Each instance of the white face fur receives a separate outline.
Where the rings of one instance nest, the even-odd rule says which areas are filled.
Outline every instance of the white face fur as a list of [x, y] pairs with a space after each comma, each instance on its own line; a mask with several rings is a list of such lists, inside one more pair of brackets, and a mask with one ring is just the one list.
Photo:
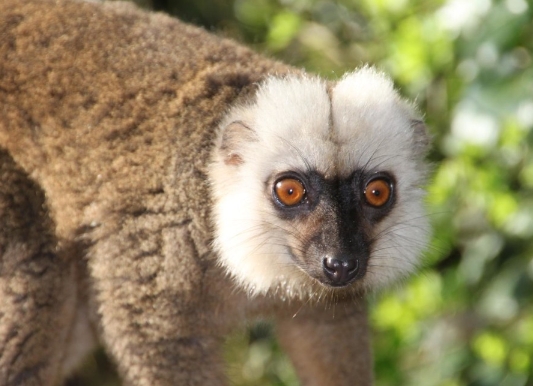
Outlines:
[[[345, 76], [332, 88], [320, 78], [297, 76], [267, 79], [260, 87], [251, 105], [234, 107], [221, 126], [221, 133], [210, 171], [214, 201], [215, 245], [220, 262], [239, 284], [254, 294], [280, 290], [291, 296], [305, 297], [326, 291], [330, 292], [379, 287], [407, 274], [413, 270], [427, 241], [429, 229], [423, 208], [424, 155], [425, 133], [411, 106], [404, 102], [394, 90], [390, 80], [373, 69], [365, 67]], [[288, 180], [289, 188], [283, 185]]]

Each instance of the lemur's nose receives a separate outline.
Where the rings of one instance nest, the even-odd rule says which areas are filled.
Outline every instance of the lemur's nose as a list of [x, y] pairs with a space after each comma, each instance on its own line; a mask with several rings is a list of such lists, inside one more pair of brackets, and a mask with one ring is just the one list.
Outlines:
[[328, 278], [331, 280], [333, 286], [342, 286], [346, 285], [354, 279], [358, 272], [359, 264], [357, 259], [340, 259], [332, 257], [328, 257], [323, 259], [323, 269], [326, 276]]

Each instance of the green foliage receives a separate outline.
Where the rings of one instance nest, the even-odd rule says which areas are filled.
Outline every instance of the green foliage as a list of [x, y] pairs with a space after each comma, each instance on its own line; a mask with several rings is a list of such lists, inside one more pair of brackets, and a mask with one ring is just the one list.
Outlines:
[[[520, 386], [533, 383], [531, 360], [533, 351], [533, 154], [530, 148], [533, 143], [533, 3], [529, 0], [354, 0], [332, 1], [304, 0], [222, 0], [214, 1], [153, 0], [153, 5], [242, 41], [283, 60], [333, 79], [366, 62], [377, 65], [393, 76], [404, 95], [416, 100], [425, 113], [428, 126], [435, 139], [430, 158], [434, 163], [434, 171], [429, 185], [428, 208], [434, 227], [434, 237], [422, 271], [394, 293], [385, 292], [372, 299], [371, 312], [374, 334], [376, 384], [429, 386], [496, 385]], [[295, 385], [297, 380], [270, 333], [259, 337], [252, 332], [250, 336], [233, 337], [228, 349], [234, 385]]]

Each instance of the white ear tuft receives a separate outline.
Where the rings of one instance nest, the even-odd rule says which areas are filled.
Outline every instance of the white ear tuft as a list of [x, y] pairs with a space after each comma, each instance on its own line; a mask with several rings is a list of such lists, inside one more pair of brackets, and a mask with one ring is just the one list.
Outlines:
[[218, 149], [221, 156], [225, 164], [235, 166], [241, 165], [244, 161], [242, 151], [245, 144], [253, 141], [257, 141], [257, 137], [254, 131], [242, 121], [233, 121], [222, 130], [221, 143]]

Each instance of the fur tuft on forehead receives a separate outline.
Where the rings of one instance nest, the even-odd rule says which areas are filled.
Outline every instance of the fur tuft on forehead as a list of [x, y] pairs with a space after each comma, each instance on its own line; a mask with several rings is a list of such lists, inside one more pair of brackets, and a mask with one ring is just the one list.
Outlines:
[[331, 153], [330, 145], [328, 141], [330, 130], [331, 106], [326, 83], [319, 78], [307, 76], [290, 76], [283, 78], [270, 78], [259, 88], [256, 98], [256, 102], [251, 110], [253, 117], [250, 122], [250, 126], [257, 134], [259, 141], [269, 145], [264, 147], [264, 151], [258, 153], [256, 149], [250, 147], [250, 157], [259, 163], [265, 162], [263, 169], [267, 175], [276, 169], [280, 170], [290, 168], [303, 170], [310, 167], [318, 167], [317, 160], [324, 151]]
[[[319, 170], [323, 169], [324, 153], [328, 158], [334, 154], [334, 148], [330, 142], [331, 128], [331, 102], [329, 97], [326, 83], [319, 78], [306, 75], [289, 75], [284, 77], [269, 77], [259, 87], [252, 103], [235, 107], [228, 115], [221, 125], [224, 131], [232, 122], [241, 122], [253, 131], [257, 142], [242, 143], [238, 151], [244, 159], [250, 160], [256, 167], [256, 178], [263, 179], [276, 170], [294, 169], [305, 170], [311, 168]], [[256, 146], [262, 146], [259, 152]]]
[[360, 134], [369, 135], [367, 129], [371, 129], [370, 133], [378, 131], [377, 136], [388, 130], [394, 131], [398, 125], [410, 125], [410, 121], [414, 116], [408, 104], [403, 101], [393, 87], [392, 81], [383, 74], [370, 67], [365, 67], [357, 71], [347, 74], [337, 83], [332, 92], [333, 117], [335, 130], [339, 141], [350, 141]]
[[[268, 157], [267, 173], [272, 171], [272, 167], [281, 169], [286, 168], [313, 169], [327, 176], [347, 176], [357, 164], [366, 163], [373, 147], [379, 144], [382, 151], [394, 154], [400, 149], [415, 156], [412, 122], [418, 118], [415, 110], [398, 95], [388, 77], [372, 68], [364, 67], [344, 76], [328, 94], [327, 84], [321, 79], [304, 75], [290, 75], [282, 78], [274, 77], [268, 78], [258, 89], [254, 103], [245, 107], [238, 107], [229, 114], [225, 123], [241, 120], [256, 133], [258, 141], [269, 145], [259, 154], [253, 146], [242, 148], [243, 156], [248, 150], [254, 162], [260, 162], [263, 155]], [[387, 146], [381, 146], [387, 138]]]
[[420, 148], [417, 144], [423, 141], [416, 137], [420, 135], [426, 136], [425, 131], [420, 132], [414, 129], [414, 122], [419, 122], [419, 118], [414, 108], [408, 103], [403, 100], [395, 90], [391, 80], [383, 74], [370, 67], [365, 67], [343, 77], [332, 90], [332, 110], [333, 132], [339, 145], [337, 163], [337, 173], [342, 174], [350, 173], [353, 168], [364, 166], [370, 168], [374, 167], [395, 169], [396, 164], [420, 158]]
[[330, 102], [325, 82], [318, 78], [306, 76], [290, 76], [285, 78], [269, 78], [260, 88], [257, 94], [255, 109], [255, 118], [253, 124], [259, 136], [266, 140], [270, 140], [278, 136], [287, 139], [291, 139], [303, 136], [311, 136], [318, 139], [323, 139], [327, 137], [329, 128]]

